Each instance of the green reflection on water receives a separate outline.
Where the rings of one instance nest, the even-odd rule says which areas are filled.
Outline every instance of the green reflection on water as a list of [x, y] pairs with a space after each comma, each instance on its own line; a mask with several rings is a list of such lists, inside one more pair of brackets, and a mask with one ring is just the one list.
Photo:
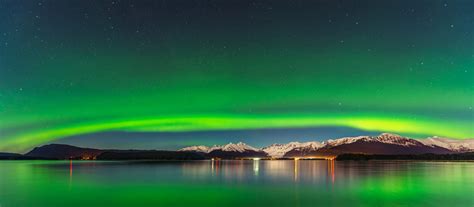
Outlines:
[[406, 162], [398, 161], [344, 162], [299, 160], [301, 161], [213, 161], [173, 162], [76, 162], [72, 163], [61, 161], [0, 161], [0, 206], [5, 207], [32, 206], [202, 206], [312, 206], [318, 205], [335, 206], [474, 206], [474, 163], [466, 162]]

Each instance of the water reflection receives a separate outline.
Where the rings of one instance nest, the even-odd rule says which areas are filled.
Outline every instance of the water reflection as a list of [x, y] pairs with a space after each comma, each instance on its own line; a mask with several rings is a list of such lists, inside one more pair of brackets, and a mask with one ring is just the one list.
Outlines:
[[334, 159], [330, 159], [332, 160], [327, 160], [328, 164], [327, 170], [328, 168], [328, 174], [331, 178], [332, 184], [334, 184], [335, 180], [335, 163]]
[[275, 180], [291, 182], [300, 182], [323, 183], [327, 181], [331, 183], [335, 183], [335, 172], [337, 168], [337, 163], [333, 160], [300, 160], [296, 159], [294, 160], [217, 160], [194, 162], [184, 162], [181, 164], [182, 168], [182, 175], [186, 177], [190, 177], [194, 179], [205, 179], [210, 176], [216, 179], [223, 179], [228, 182], [232, 182], [241, 180], [254, 181], [273, 181]]
[[164, 180], [182, 180], [188, 182], [214, 182], [237, 183], [293, 183], [317, 185], [336, 185], [340, 187], [353, 185], [357, 180], [364, 179], [369, 181], [379, 177], [386, 178], [386, 184], [394, 189], [399, 185], [392, 181], [402, 172], [405, 178], [411, 177], [415, 167], [431, 172], [441, 164], [444, 168], [443, 174], [465, 176], [466, 172], [459, 168], [451, 168], [450, 164], [442, 163], [404, 162], [389, 161], [379, 162], [340, 162], [332, 160], [212, 160], [206, 161], [168, 162], [77, 162], [68, 161], [62, 164], [33, 164], [35, 170], [46, 170], [51, 174], [56, 174], [68, 177], [69, 185], [73, 184], [73, 175], [75, 181], [83, 179], [94, 180], [102, 182], [113, 180], [126, 176], [134, 175], [135, 179], [147, 182], [160, 182]]
[[[333, 160], [301, 160], [297, 159], [293, 160], [219, 160], [178, 162], [108, 162], [100, 163], [67, 161], [67, 165], [49, 164], [37, 165], [41, 168], [55, 169], [59, 167], [66, 168], [69, 185], [73, 184], [73, 173], [76, 179], [85, 173], [90, 174], [90, 179], [113, 179], [114, 176], [136, 172], [142, 174], [152, 173], [156, 175], [160, 175], [164, 179], [163, 175], [168, 175], [178, 178], [191, 179], [196, 181], [201, 180], [215, 179], [222, 180], [226, 182], [238, 182], [242, 181], [249, 182], [271, 181], [288, 182], [323, 183], [329, 183], [334, 184], [336, 181], [336, 171], [340, 174], [341, 178], [346, 178], [358, 176], [362, 173], [370, 175], [377, 171], [362, 171], [357, 169], [360, 165], [355, 167], [350, 163], [339, 163]], [[101, 174], [95, 175], [94, 172], [109, 169], [120, 169], [130, 165], [134, 165], [127, 168], [129, 172], [121, 171], [108, 171], [106, 178]], [[383, 171], [395, 171], [405, 166], [402, 164], [393, 164], [389, 166], [383, 166]], [[177, 169], [181, 169], [179, 175], [172, 171]], [[148, 176], [147, 179], [154, 180], [153, 176]], [[367, 168], [373, 168], [369, 162]]]
[[258, 176], [259, 172], [259, 166], [260, 160], [253, 160], [253, 169], [255, 176]]
[[297, 181], [298, 179], [298, 171], [299, 163], [299, 159], [295, 159], [294, 162], [294, 181]]
[[[318, 160], [252, 160], [189, 161], [135, 162], [30, 161], [0, 162], [0, 196], [3, 206], [59, 206], [55, 201], [59, 198], [66, 200], [73, 206], [81, 206], [98, 201], [96, 196], [84, 196], [84, 192], [88, 192], [92, 195], [104, 195], [104, 202], [96, 206], [136, 206], [137, 200], [161, 201], [168, 199], [172, 203], [161, 203], [161, 206], [189, 206], [201, 202], [205, 199], [212, 201], [216, 198], [221, 201], [225, 200], [238, 206], [312, 206], [316, 203], [329, 206], [379, 206], [384, 203], [392, 203], [398, 206], [474, 206], [474, 198], [470, 195], [474, 194], [474, 166], [472, 162], [429, 162], [389, 161], [349, 162]], [[208, 197], [202, 195], [213, 195]], [[111, 205], [100, 205], [106, 203]]]
[[69, 177], [72, 178], [72, 174], [73, 170], [72, 172], [73, 168], [72, 161], [71, 159], [69, 162]]
[[69, 187], [71, 187], [72, 181], [73, 169], [73, 165], [72, 160], [70, 160], [69, 165]]

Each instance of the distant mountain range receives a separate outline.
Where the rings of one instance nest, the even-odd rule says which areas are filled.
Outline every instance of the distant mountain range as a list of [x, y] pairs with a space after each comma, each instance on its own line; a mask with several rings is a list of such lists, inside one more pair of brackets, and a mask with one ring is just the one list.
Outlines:
[[382, 154], [393, 155], [414, 154], [412, 155], [429, 153], [436, 154], [445, 154], [469, 152], [474, 151], [474, 139], [460, 140], [455, 140], [437, 137], [422, 139], [413, 139], [393, 134], [385, 133], [376, 136], [368, 136], [346, 137], [333, 140], [329, 140], [322, 142], [292, 142], [285, 144], [273, 144], [269, 146], [261, 148], [256, 148], [240, 142], [236, 144], [232, 143], [220, 146], [216, 145], [209, 147], [201, 145], [197, 146], [192, 146], [181, 149], [178, 151], [189, 151], [203, 153], [212, 156], [218, 157], [223, 155], [236, 154], [240, 154], [243, 156], [260, 156], [264, 155], [275, 158], [283, 158], [321, 156], [328, 156], [326, 155], [336, 156], [340, 154]]
[[[274, 144], [261, 148], [256, 148], [241, 142], [235, 144], [231, 143], [224, 145], [205, 146], [201, 145], [186, 147], [176, 151], [150, 150], [115, 150], [84, 148], [67, 145], [57, 144], [51, 144], [38, 147], [23, 155], [12, 153], [0, 153], [0, 159], [79, 159], [118, 160], [130, 160], [134, 159], [139, 160], [147, 159], [152, 160], [194, 160], [214, 158], [228, 159], [261, 157], [262, 158], [295, 158], [322, 157], [327, 156], [334, 157], [344, 154], [381, 155], [411, 155], [434, 154], [442, 155], [474, 152], [474, 139], [458, 140], [434, 137], [423, 139], [413, 139], [393, 134], [384, 133], [377, 136], [367, 136], [347, 137], [321, 142], [292, 142], [285, 144]], [[351, 157], [355, 156], [346, 156], [346, 158]]]
[[268, 157], [267, 153], [257, 148], [253, 147], [241, 142], [237, 143], [238, 144], [231, 143], [221, 146], [215, 145], [211, 147], [202, 146], [202, 145], [198, 146], [194, 146], [188, 147], [178, 150], [182, 152], [187, 151], [202, 153], [210, 157], [226, 158], [247, 157]]

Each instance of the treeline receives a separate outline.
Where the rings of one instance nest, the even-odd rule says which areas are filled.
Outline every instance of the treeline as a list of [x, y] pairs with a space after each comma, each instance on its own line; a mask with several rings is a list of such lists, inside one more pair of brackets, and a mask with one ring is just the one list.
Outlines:
[[430, 154], [408, 155], [387, 155], [375, 154], [371, 155], [363, 154], [342, 154], [337, 156], [336, 160], [474, 160], [474, 152], [466, 152], [468, 153], [446, 154]]

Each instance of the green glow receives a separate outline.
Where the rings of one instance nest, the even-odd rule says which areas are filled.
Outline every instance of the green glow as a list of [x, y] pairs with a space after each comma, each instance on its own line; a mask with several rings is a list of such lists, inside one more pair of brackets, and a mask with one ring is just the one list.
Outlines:
[[214, 172], [209, 161], [195, 162], [149, 163], [145, 165], [139, 163], [101, 162], [73, 162], [73, 169], [69, 170], [69, 162], [61, 161], [32, 161], [0, 162], [0, 195], [3, 206], [32, 206], [39, 207], [62, 206], [160, 206], [274, 206], [312, 206], [316, 204], [326, 206], [380, 206], [381, 203], [396, 206], [472, 206], [474, 189], [474, 168], [472, 163], [464, 162], [335, 162], [334, 182], [328, 173], [328, 164], [324, 161], [300, 161], [298, 182], [294, 180], [294, 161], [283, 161], [259, 161], [260, 172], [257, 176], [252, 169], [253, 161], [221, 161], [219, 173]]
[[466, 138], [472, 136], [474, 131], [469, 122], [451, 122], [448, 124], [433, 120], [429, 120], [402, 118], [392, 119], [394, 118], [371, 115], [349, 114], [327, 114], [318, 116], [298, 115], [274, 116], [245, 116], [225, 115], [215, 116], [205, 115], [188, 117], [178, 116], [171, 116], [150, 118], [132, 119], [98, 120], [95, 122], [88, 122], [77, 124], [74, 123], [64, 124], [58, 127], [49, 129], [40, 129], [12, 135], [10, 140], [3, 142], [0, 149], [20, 150], [24, 150], [37, 144], [64, 137], [81, 134], [113, 130], [136, 131], [175, 131], [173, 132], [208, 130], [248, 129], [265, 128], [294, 127], [340, 126], [356, 128], [371, 131], [379, 130], [398, 133], [421, 134], [433, 133], [442, 136]]
[[[474, 137], [474, 63], [473, 59], [474, 37], [471, 3], [466, 1], [452, 2], [447, 7], [436, 1], [423, 4], [411, 1], [377, 2], [377, 10], [334, 2], [310, 1], [295, 4], [291, 1], [272, 2], [269, 6], [250, 8], [235, 2], [219, 1], [214, 7], [206, 3], [199, 4], [207, 15], [199, 15], [193, 6], [186, 6], [178, 1], [166, 1], [162, 4], [135, 2], [134, 7], [116, 3], [107, 15], [96, 8], [110, 8], [110, 3], [84, 0], [76, 5], [49, 3], [29, 7], [18, 1], [0, 6], [0, 30], [0, 151], [26, 150], [35, 145], [73, 135], [114, 130], [143, 131], [181, 131], [243, 129], [270, 127], [344, 126], [371, 131], [383, 131], [399, 133], [403, 135], [444, 136], [461, 139]], [[77, 14], [77, 8], [87, 13], [88, 18]], [[136, 10], [152, 11], [141, 17]], [[407, 14], [408, 7], [418, 12]]]

